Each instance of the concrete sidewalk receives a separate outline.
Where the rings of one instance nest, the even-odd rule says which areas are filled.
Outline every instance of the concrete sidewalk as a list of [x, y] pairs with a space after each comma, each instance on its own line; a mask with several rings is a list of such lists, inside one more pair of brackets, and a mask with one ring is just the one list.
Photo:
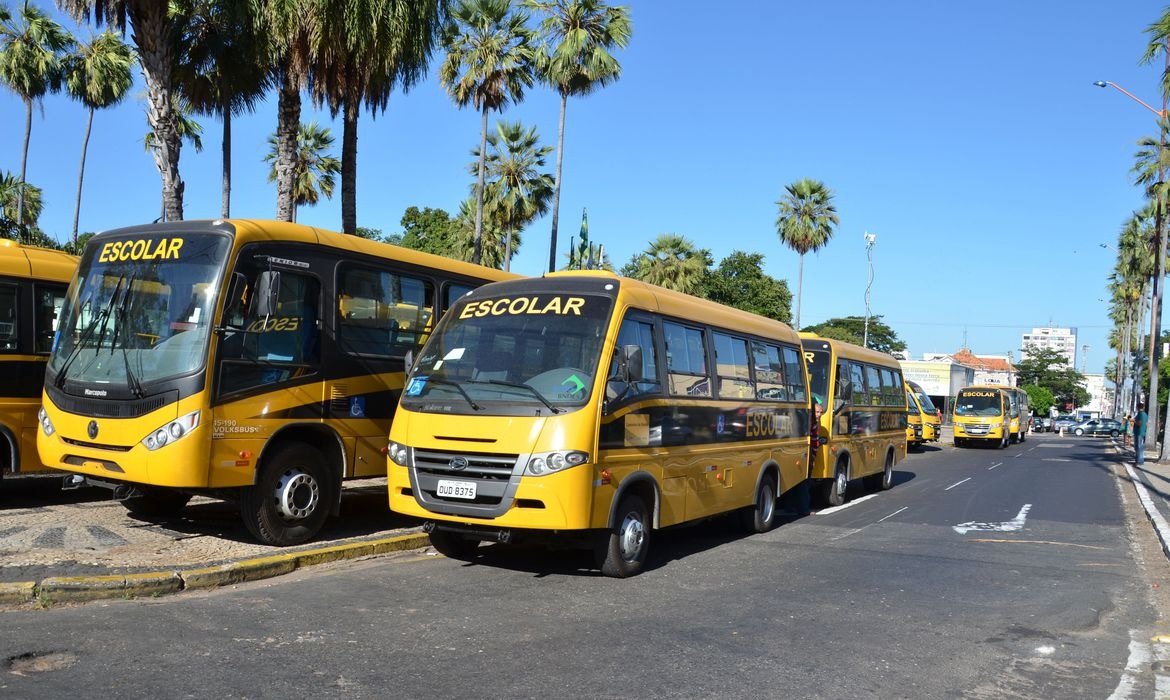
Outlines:
[[1170, 459], [1159, 462], [1151, 461], [1149, 457], [1151, 453], [1157, 454], [1156, 450], [1147, 449], [1145, 462], [1140, 467], [1135, 464], [1135, 452], [1132, 445], [1123, 445], [1122, 439], [1113, 439], [1114, 446], [1120, 457], [1166, 555], [1170, 558]]

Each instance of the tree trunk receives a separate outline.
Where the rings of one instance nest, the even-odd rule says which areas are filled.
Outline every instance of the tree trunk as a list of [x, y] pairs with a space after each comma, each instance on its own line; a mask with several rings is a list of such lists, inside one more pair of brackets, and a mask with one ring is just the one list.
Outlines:
[[356, 168], [358, 123], [360, 102], [358, 98], [350, 96], [343, 106], [343, 135], [341, 169], [341, 197], [342, 231], [347, 234], [356, 234]]
[[509, 228], [505, 230], [505, 249], [503, 267], [503, 271], [510, 271], [510, 259], [512, 252], [512, 230]]
[[147, 89], [148, 120], [155, 136], [163, 188], [163, 205], [166, 221], [183, 220], [183, 199], [184, 187], [179, 170], [181, 143], [178, 127], [174, 95], [171, 85], [173, 62], [168, 34], [167, 4], [154, 0], [130, 0], [128, 10], [133, 38], [139, 49], [139, 56]]
[[226, 104], [226, 99], [225, 104], [221, 106], [221, 113], [223, 117], [222, 148], [222, 187], [221, 218], [226, 219], [230, 218], [231, 182], [231, 154], [232, 132], [232, 114], [230, 106]]
[[[1162, 449], [1157, 449], [1159, 422], [1158, 390], [1159, 368], [1156, 352], [1160, 347], [1160, 325], [1162, 310], [1162, 300], [1166, 269], [1166, 233], [1164, 229], [1166, 221], [1166, 202], [1163, 165], [1167, 138], [1165, 120], [1159, 120], [1158, 181], [1155, 186], [1157, 203], [1155, 224], [1157, 247], [1157, 270], [1154, 282], [1151, 311], [1152, 325], [1150, 379], [1150, 388], [1147, 404], [1149, 420], [1146, 441], [1147, 446], [1156, 457], [1156, 461], [1161, 462], [1165, 445], [1163, 440]], [[1170, 71], [1170, 39], [1163, 48], [1166, 70]], [[1162, 103], [1162, 115], [1166, 114], [1169, 100], [1164, 91]], [[1170, 397], [1168, 397], [1167, 415], [1170, 415]]]
[[299, 90], [290, 77], [286, 68], [282, 73], [278, 102], [277, 151], [275, 167], [277, 176], [277, 201], [276, 218], [281, 221], [295, 222], [295, 209], [293, 187], [294, 166], [296, 155], [301, 105]]
[[801, 252], [799, 259], [799, 261], [797, 304], [794, 329], [800, 331], [801, 303], [803, 276], [803, 260], [804, 254]]
[[32, 113], [33, 104], [31, 99], [25, 99], [26, 113], [26, 121], [22, 152], [20, 177], [17, 188], [17, 209], [15, 222], [18, 228], [24, 227], [24, 197], [28, 149], [31, 135]]
[[482, 110], [481, 140], [479, 151], [478, 173], [476, 191], [476, 213], [474, 233], [474, 243], [473, 262], [480, 265], [482, 258], [482, 236], [483, 214], [485, 172], [487, 124], [488, 126], [488, 111], [486, 103]]
[[551, 217], [550, 249], [549, 260], [549, 272], [554, 272], [556, 268], [556, 254], [559, 214], [559, 203], [561, 191], [561, 187], [565, 117], [567, 102], [567, 94], [562, 91], [559, 118], [557, 152], [554, 187], [554, 195]]
[[88, 112], [87, 122], [80, 159], [79, 174], [72, 231], [72, 243], [76, 246], [79, 228], [79, 216], [82, 197], [83, 182], [88, 143], [91, 133], [92, 123], [95, 110], [91, 107]]

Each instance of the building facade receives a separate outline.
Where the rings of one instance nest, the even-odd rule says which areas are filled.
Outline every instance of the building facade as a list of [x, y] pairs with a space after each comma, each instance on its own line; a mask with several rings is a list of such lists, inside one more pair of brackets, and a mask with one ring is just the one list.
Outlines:
[[1021, 347], [1025, 360], [1028, 356], [1028, 350], [1032, 347], [1055, 350], [1066, 358], [1065, 367], [1075, 368], [1077, 357], [1077, 328], [1049, 327], [1034, 327], [1031, 332], [1022, 334]]

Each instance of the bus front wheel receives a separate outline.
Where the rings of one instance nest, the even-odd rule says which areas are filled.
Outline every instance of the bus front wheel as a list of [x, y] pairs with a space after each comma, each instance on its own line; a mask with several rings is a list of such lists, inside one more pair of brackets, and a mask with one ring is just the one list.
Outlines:
[[833, 507], [843, 505], [845, 501], [845, 494], [848, 483], [848, 478], [846, 465], [843, 461], [837, 464], [835, 476], [831, 481], [826, 482], [822, 484], [823, 494], [823, 499], [829, 506]]
[[319, 532], [329, 514], [330, 506], [336, 499], [334, 480], [330, 478], [321, 453], [313, 446], [289, 443], [279, 447], [263, 461], [256, 484], [245, 489], [240, 502], [241, 514], [250, 533], [263, 543], [275, 546], [291, 546], [306, 542]]
[[618, 578], [625, 578], [640, 573], [644, 565], [649, 547], [650, 533], [650, 514], [642, 498], [632, 493], [622, 497], [617, 510], [617, 519], [616, 526], [600, 536], [595, 551], [595, 559], [603, 575]]
[[466, 537], [456, 533], [436, 529], [429, 534], [430, 543], [435, 550], [446, 557], [453, 559], [464, 560], [472, 558], [478, 549], [480, 541]]
[[775, 478], [769, 473], [762, 478], [756, 492], [756, 497], [754, 505], [740, 511], [741, 526], [747, 531], [753, 533], [765, 533], [774, 526], [776, 517], [776, 491]]

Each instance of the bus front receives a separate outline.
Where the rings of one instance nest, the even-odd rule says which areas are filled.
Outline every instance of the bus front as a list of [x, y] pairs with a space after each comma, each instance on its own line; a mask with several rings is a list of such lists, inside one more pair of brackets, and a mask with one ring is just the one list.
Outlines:
[[958, 447], [968, 446], [973, 443], [992, 443], [1002, 448], [1007, 446], [1011, 438], [1008, 399], [1002, 390], [992, 387], [969, 387], [959, 390], [955, 400], [953, 417], [954, 435], [954, 444]]
[[912, 381], [908, 381], [907, 385], [921, 408], [923, 441], [938, 441], [941, 436], [941, 414], [929, 396], [920, 385]]
[[607, 479], [597, 463], [599, 414], [606, 394], [608, 365], [602, 364], [619, 282], [614, 278], [579, 276], [559, 279], [555, 277], [499, 283], [479, 288], [461, 299], [445, 316], [421, 353], [407, 381], [391, 431], [387, 466], [390, 509], [429, 520], [432, 544], [444, 554], [465, 555], [482, 540], [510, 541], [540, 532], [584, 531], [604, 527], [610, 503], [595, 495], [594, 485]]
[[44, 465], [73, 473], [73, 486], [86, 482], [116, 488], [125, 496], [136, 487], [207, 487], [210, 440], [206, 369], [216, 307], [233, 237], [224, 229], [204, 223], [128, 228], [100, 234], [89, 242], [66, 297], [48, 364], [38, 434], [38, 450]]

